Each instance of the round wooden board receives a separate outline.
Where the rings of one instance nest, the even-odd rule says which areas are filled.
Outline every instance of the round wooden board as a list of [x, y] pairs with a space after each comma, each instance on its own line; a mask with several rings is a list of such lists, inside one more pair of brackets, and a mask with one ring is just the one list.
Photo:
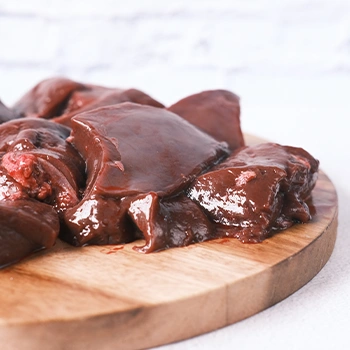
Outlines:
[[[0, 271], [0, 343], [2, 349], [101, 349], [124, 349], [147, 348], [188, 338], [223, 327], [255, 314], [282, 300], [304, 285], [318, 273], [330, 257], [335, 243], [337, 224], [337, 198], [335, 189], [325, 174], [321, 172], [312, 200], [316, 212], [311, 223], [297, 225], [258, 244], [243, 244], [234, 239], [222, 239], [146, 255], [132, 251], [133, 244], [122, 246], [95, 246], [75, 248], [59, 241], [53, 249], [41, 252], [15, 265]], [[247, 144], [257, 143], [257, 139], [247, 136]]]

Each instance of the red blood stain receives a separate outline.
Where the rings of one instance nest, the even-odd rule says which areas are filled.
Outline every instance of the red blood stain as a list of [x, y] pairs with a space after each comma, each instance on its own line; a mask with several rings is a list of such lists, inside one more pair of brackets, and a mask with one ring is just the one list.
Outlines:
[[101, 253], [108, 254], [108, 255], [111, 254], [117, 253], [118, 251], [123, 249], [125, 247], [123, 246], [116, 246], [114, 247], [108, 248], [104, 248], [100, 250]]

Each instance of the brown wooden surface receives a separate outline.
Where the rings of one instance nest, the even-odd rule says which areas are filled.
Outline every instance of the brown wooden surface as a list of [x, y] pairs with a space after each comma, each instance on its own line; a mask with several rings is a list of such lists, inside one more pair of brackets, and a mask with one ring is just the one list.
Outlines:
[[[231, 324], [261, 311], [289, 296], [315, 276], [329, 259], [335, 243], [337, 223], [337, 197], [334, 187], [325, 174], [321, 173], [313, 194], [313, 202], [316, 212], [311, 223], [297, 225], [258, 244], [243, 244], [234, 239], [222, 239], [146, 255], [131, 250], [134, 243], [123, 246], [96, 246], [75, 248], [59, 241], [51, 251], [43, 251], [20, 263], [0, 271], [0, 339], [1, 349], [128, 349], [151, 347], [195, 336]], [[258, 142], [253, 137], [246, 137], [249, 143]]]

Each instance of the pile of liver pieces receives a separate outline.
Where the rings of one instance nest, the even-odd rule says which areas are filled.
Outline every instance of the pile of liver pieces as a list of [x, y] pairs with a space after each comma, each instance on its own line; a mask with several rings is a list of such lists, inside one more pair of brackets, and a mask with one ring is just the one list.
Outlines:
[[249, 147], [245, 145], [240, 126], [240, 99], [233, 93], [223, 90], [207, 91], [187, 97], [167, 108], [143, 92], [134, 89], [124, 90], [79, 83], [65, 78], [53, 78], [41, 82], [28, 92], [11, 109], [0, 103], [0, 250], [0, 267], [17, 261], [40, 249], [52, 247], [58, 237], [75, 246], [94, 244], [122, 244], [144, 238], [145, 244], [134, 249], [146, 253], [222, 237], [235, 237], [244, 242], [260, 242], [274, 232], [290, 227], [294, 222], [306, 222], [311, 219], [307, 202], [317, 179], [318, 161], [303, 149], [267, 143]]

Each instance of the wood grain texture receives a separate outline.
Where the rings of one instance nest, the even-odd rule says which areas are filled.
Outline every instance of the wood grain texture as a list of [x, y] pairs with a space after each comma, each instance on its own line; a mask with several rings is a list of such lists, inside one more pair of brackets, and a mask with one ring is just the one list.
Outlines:
[[[312, 200], [315, 213], [310, 223], [297, 225], [258, 244], [243, 244], [234, 239], [221, 239], [146, 255], [132, 251], [134, 243], [123, 246], [95, 246], [75, 248], [59, 241], [53, 249], [38, 253], [20, 263], [0, 271], [0, 343], [2, 349], [124, 349], [146, 348], [192, 337], [233, 323], [255, 314], [282, 300], [304, 285], [317, 274], [327, 261], [332, 253], [336, 237], [337, 221], [337, 197], [334, 187], [325, 174], [321, 172]], [[247, 136], [247, 142], [253, 144], [261, 140]]]

